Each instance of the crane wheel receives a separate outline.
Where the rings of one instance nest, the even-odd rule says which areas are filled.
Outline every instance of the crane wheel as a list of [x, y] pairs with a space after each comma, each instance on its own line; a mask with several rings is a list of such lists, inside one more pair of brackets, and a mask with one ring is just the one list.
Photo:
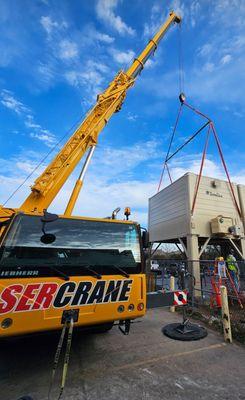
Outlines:
[[20, 398], [16, 400], [33, 400], [33, 398], [29, 396], [23, 396]]
[[94, 334], [101, 333], [105, 333], [112, 329], [113, 325], [114, 325], [114, 321], [106, 323], [91, 326], [84, 330], [85, 333]]

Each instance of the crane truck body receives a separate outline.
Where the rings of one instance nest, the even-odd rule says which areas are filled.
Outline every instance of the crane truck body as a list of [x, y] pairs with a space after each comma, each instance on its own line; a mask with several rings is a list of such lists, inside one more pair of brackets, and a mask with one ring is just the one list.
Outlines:
[[[147, 60], [156, 49], [160, 41], [173, 22], [180, 22], [180, 18], [172, 12], [166, 21], [126, 72], [120, 71], [103, 93], [98, 96], [96, 104], [87, 115], [81, 124], [50, 164], [32, 186], [30, 194], [19, 208], [13, 209], [0, 206], [0, 337], [5, 337], [58, 329], [66, 322], [67, 315], [72, 314], [75, 326], [89, 327], [94, 326], [105, 330], [110, 329], [115, 321], [129, 329], [129, 322], [144, 315], [146, 308], [146, 289], [143, 250], [140, 226], [135, 222], [126, 220], [104, 219], [71, 216], [75, 204], [82, 186], [84, 174], [97, 142], [98, 136], [112, 115], [120, 110], [128, 89], [132, 86]], [[69, 200], [64, 215], [57, 216], [46, 211], [80, 160], [88, 152], [87, 159]]]

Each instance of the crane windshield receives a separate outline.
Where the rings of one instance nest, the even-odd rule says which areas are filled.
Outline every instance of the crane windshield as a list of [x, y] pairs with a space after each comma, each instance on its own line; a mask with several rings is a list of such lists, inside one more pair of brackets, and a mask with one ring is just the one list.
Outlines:
[[[90, 267], [99, 274], [115, 274], [115, 267], [119, 267], [129, 273], [139, 273], [141, 270], [141, 259], [139, 229], [137, 225], [132, 223], [115, 222], [65, 218], [60, 218], [55, 221], [45, 224], [45, 232], [55, 234], [55, 239], [53, 243], [45, 244], [40, 240], [43, 234], [42, 229], [42, 224], [40, 216], [33, 216], [21, 214], [16, 217], [7, 234], [2, 247], [0, 257], [0, 277], [18, 276], [22, 276], [21, 270], [28, 271], [28, 270], [35, 271], [36, 276], [45, 276], [52, 275], [52, 270], [50, 266], [56, 267], [60, 270], [69, 275], [88, 275], [88, 267]], [[13, 271], [17, 269], [19, 274]]]

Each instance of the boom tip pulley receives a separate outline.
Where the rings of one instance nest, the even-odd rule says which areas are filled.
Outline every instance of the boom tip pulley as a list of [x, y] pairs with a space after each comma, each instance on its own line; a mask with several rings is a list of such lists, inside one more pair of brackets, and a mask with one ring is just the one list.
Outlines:
[[175, 20], [173, 20], [177, 23], [180, 23], [181, 21], [181, 17], [175, 14], [174, 10], [171, 10], [169, 14], [170, 14], [171, 17], [174, 13], [175, 15]]
[[182, 104], [186, 101], [186, 97], [184, 93], [182, 91], [179, 96], [180, 103]]

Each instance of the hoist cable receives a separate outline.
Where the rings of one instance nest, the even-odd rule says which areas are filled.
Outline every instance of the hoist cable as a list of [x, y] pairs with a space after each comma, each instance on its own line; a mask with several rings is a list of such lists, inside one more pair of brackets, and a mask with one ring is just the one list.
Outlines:
[[179, 93], [184, 92], [184, 64], [183, 55], [182, 36], [182, 25], [181, 21], [178, 25], [178, 54], [179, 72]]
[[[182, 37], [182, 26], [181, 21], [178, 25], [178, 56], [179, 78], [179, 93], [182, 93], [184, 90], [184, 63], [183, 58]], [[157, 192], [160, 192], [159, 191], [161, 187], [165, 169], [167, 169], [168, 175], [171, 183], [172, 183], [172, 179], [171, 178], [169, 169], [167, 165], [167, 159], [168, 159], [172, 144], [179, 120], [181, 114], [183, 102], [182, 104], [181, 102], [178, 112], [176, 120], [170, 140], [170, 141], [166, 157], [163, 166], [158, 186]]]

